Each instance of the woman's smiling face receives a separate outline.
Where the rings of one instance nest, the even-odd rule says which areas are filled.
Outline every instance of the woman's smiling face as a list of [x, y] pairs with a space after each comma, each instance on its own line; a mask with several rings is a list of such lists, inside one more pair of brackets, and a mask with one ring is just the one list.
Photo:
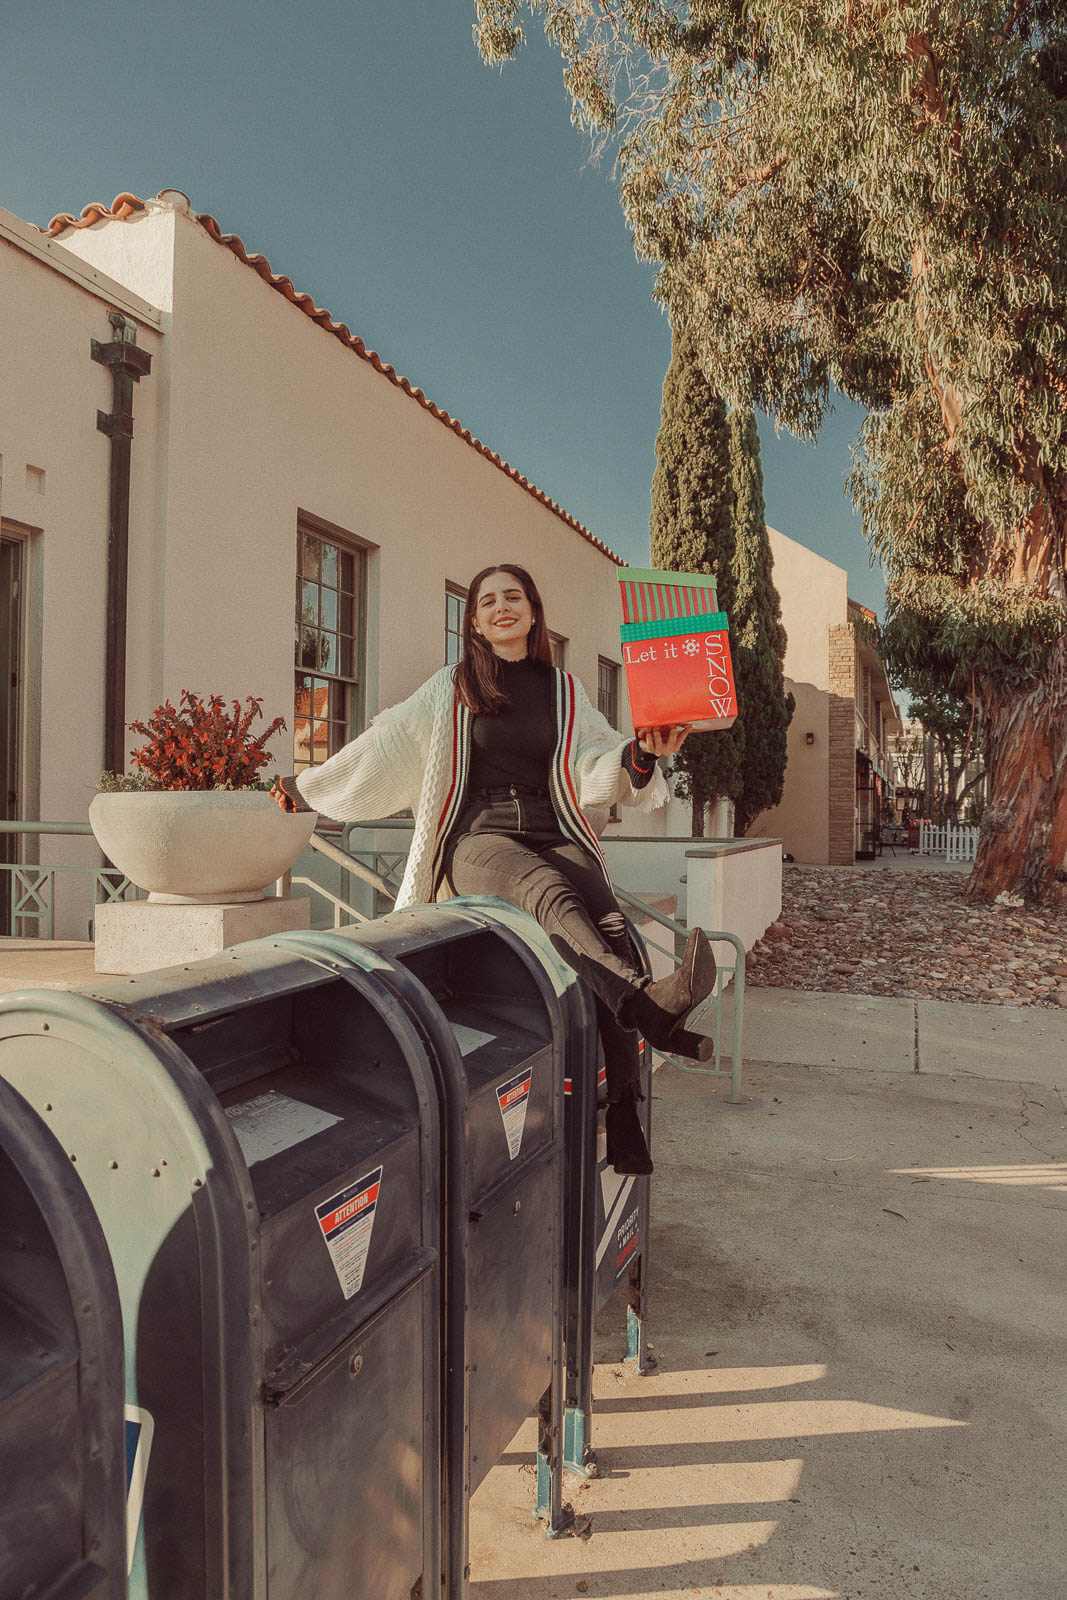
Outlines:
[[495, 570], [482, 580], [474, 609], [473, 626], [497, 654], [519, 658], [526, 654], [526, 642], [533, 623], [533, 609], [522, 585], [512, 574]]

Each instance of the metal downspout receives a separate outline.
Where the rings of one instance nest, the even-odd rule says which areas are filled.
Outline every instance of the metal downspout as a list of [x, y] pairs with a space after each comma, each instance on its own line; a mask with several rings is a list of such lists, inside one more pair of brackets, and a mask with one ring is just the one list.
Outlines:
[[110, 438], [109, 502], [108, 521], [104, 749], [104, 769], [122, 774], [125, 764], [125, 693], [130, 475], [133, 432], [133, 385], [151, 370], [151, 355], [136, 346], [136, 325], [116, 311], [107, 313], [114, 334], [110, 342], [91, 341], [91, 358], [112, 369], [112, 412], [97, 411], [97, 428]]

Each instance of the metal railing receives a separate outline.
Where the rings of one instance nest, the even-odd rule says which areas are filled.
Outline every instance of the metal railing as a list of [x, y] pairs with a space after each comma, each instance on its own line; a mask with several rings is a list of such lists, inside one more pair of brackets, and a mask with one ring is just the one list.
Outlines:
[[[0, 925], [11, 928], [5, 937], [54, 939], [57, 905], [57, 883], [69, 879], [85, 883], [90, 891], [86, 938], [93, 937], [92, 907], [98, 904], [142, 898], [145, 894], [117, 868], [109, 867], [11, 862], [0, 862], [0, 882], [6, 916]], [[21, 834], [91, 836], [93, 831], [88, 823], [0, 821], [0, 836]]]
[[[741, 1083], [745, 968], [745, 950], [739, 937], [726, 931], [704, 930], [712, 943], [727, 942], [734, 947], [735, 956], [733, 968], [718, 965], [715, 990], [694, 1014], [688, 1026], [700, 1032], [699, 1024], [711, 1009], [715, 1014], [714, 1033], [715, 1049], [713, 1066], [700, 1066], [675, 1055], [664, 1056], [681, 1070], [699, 1075], [731, 1077], [731, 1103], [738, 1103]], [[638, 897], [612, 883], [617, 900], [638, 912], [641, 920], [650, 919], [675, 934], [676, 942], [684, 942], [690, 930], [678, 921], [656, 911]], [[729, 1069], [722, 1066], [723, 1003], [726, 976], [733, 976], [732, 1024]], [[645, 945], [670, 957], [677, 966], [680, 962], [679, 952], [645, 936]]]
[[[698, 1066], [676, 1056], [664, 1056], [682, 1071], [731, 1080], [731, 1102], [739, 1100], [742, 1066], [745, 954], [741, 939], [727, 931], [705, 930], [712, 943], [729, 943], [735, 951], [733, 967], [719, 966], [715, 989], [693, 1017], [697, 1024], [714, 1012], [714, 1058], [711, 1066]], [[12, 930], [17, 921], [36, 921], [38, 938], [53, 939], [55, 923], [55, 886], [57, 874], [74, 874], [90, 881], [94, 904], [141, 897], [141, 892], [117, 868], [0, 863], [0, 874], [7, 874]], [[343, 847], [316, 830], [309, 841], [310, 848], [352, 878], [358, 878], [391, 904], [396, 898], [406, 851], [348, 848], [353, 831], [411, 830], [411, 822], [389, 819], [345, 826]], [[281, 896], [298, 887], [320, 897], [330, 905], [334, 927], [371, 920], [377, 912], [367, 913], [337, 893], [305, 875], [296, 876], [290, 871], [277, 881], [276, 892]], [[682, 923], [656, 910], [631, 892], [613, 883], [616, 898], [644, 923], [654, 922], [674, 936], [671, 946], [646, 938], [646, 944], [679, 964], [679, 948], [690, 931]], [[91, 835], [89, 823], [0, 822], [0, 833]], [[723, 1066], [725, 979], [734, 978], [728, 1066]], [[361, 859], [360, 855], [373, 855], [374, 866]]]

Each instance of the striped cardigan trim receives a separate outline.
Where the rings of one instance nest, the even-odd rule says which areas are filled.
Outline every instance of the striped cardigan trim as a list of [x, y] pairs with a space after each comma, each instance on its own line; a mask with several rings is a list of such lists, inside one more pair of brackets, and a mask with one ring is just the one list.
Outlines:
[[444, 847], [462, 808], [465, 793], [470, 754], [471, 712], [461, 701], [457, 693], [454, 699], [452, 725], [452, 769], [449, 789], [437, 824], [432, 869], [432, 887], [435, 895], [443, 875]]
[[557, 670], [557, 741], [552, 770], [552, 789], [555, 806], [563, 830], [577, 843], [594, 855], [610, 885], [610, 876], [596, 835], [579, 804], [572, 777], [571, 754], [576, 716], [576, 698], [574, 680], [570, 674]]

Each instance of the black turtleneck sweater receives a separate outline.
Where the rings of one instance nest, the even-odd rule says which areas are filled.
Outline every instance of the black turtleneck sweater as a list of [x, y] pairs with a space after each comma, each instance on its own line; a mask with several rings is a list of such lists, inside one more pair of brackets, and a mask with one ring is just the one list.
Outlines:
[[[468, 792], [514, 785], [548, 791], [551, 763], [557, 739], [553, 669], [528, 657], [515, 661], [499, 657], [499, 685], [508, 697], [508, 704], [499, 714], [478, 714], [473, 717]], [[656, 764], [653, 757], [638, 749], [634, 740], [624, 754], [624, 765], [635, 788], [642, 788], [650, 780]]]

